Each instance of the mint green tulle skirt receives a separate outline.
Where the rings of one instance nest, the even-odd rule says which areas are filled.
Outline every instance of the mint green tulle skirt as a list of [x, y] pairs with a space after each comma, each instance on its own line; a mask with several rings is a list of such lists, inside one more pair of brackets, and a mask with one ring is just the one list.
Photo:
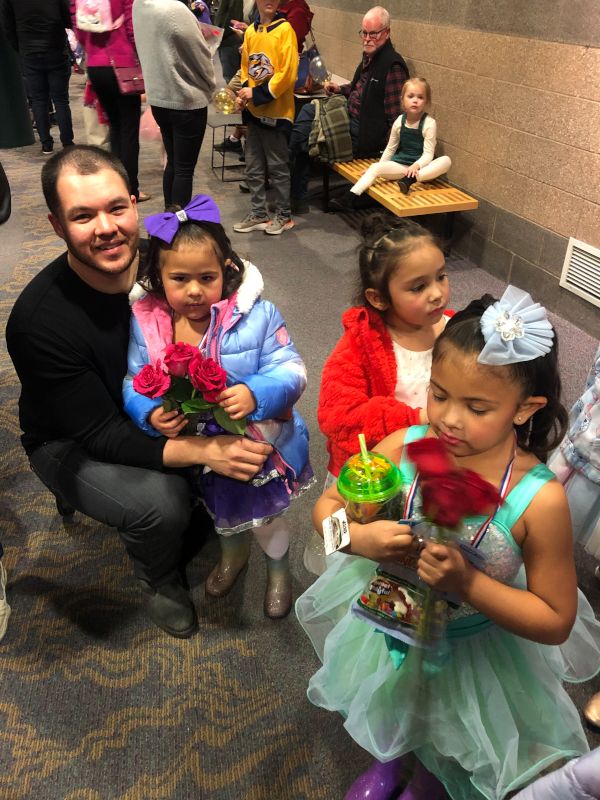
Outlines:
[[356, 742], [382, 762], [413, 751], [422, 763], [443, 782], [452, 800], [500, 800], [512, 791], [529, 783], [540, 771], [560, 760], [584, 754], [589, 748], [576, 708], [563, 688], [562, 680], [579, 681], [590, 679], [600, 668], [600, 626], [581, 592], [578, 619], [568, 642], [558, 647], [536, 644], [491, 625], [478, 634], [448, 640], [446, 652], [436, 660], [435, 669], [423, 661], [424, 650], [411, 647], [404, 662], [396, 669], [388, 651], [384, 635], [350, 613], [349, 608], [375, 572], [375, 562], [336, 553], [325, 573], [296, 601], [296, 614], [324, 665], [310, 680], [307, 697], [317, 706], [343, 714], [346, 729]]

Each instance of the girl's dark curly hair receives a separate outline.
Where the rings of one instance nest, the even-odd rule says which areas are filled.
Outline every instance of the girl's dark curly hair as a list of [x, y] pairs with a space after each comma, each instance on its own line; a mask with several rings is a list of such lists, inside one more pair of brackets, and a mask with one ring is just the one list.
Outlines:
[[[544, 463], [548, 453], [555, 449], [564, 437], [568, 424], [568, 413], [561, 401], [561, 382], [558, 367], [558, 340], [555, 332], [553, 346], [549, 353], [529, 361], [497, 366], [482, 365], [496, 374], [520, 386], [523, 399], [532, 396], [544, 396], [547, 400], [546, 406], [535, 412], [526, 425], [516, 427], [518, 444], [524, 450], [532, 453]], [[487, 293], [479, 299], [473, 301], [449, 320], [445, 329], [435, 342], [432, 359], [434, 363], [443, 358], [449, 343], [464, 353], [478, 355], [484, 347], [485, 342], [480, 325], [481, 317], [486, 309], [497, 300]]]
[[[222, 299], [230, 297], [241, 285], [244, 273], [244, 263], [232, 248], [230, 240], [221, 224], [213, 222], [189, 220], [180, 224], [179, 228], [171, 244], [166, 243], [157, 237], [151, 237], [146, 255], [139, 276], [139, 282], [148, 292], [164, 296], [164, 289], [161, 278], [160, 266], [160, 255], [162, 251], [176, 248], [181, 245], [194, 244], [204, 244], [212, 247], [223, 271], [223, 288]], [[181, 206], [172, 206], [167, 210], [177, 212]], [[229, 259], [232, 265], [224, 265]]]
[[354, 305], [370, 305], [364, 296], [367, 289], [375, 289], [386, 303], [391, 303], [389, 291], [389, 283], [398, 268], [399, 262], [417, 247], [425, 243], [430, 244], [443, 250], [443, 244], [435, 235], [417, 223], [410, 220], [394, 217], [386, 213], [376, 212], [365, 219], [361, 227], [362, 242], [358, 249], [359, 259], [359, 278], [357, 282], [354, 299]]

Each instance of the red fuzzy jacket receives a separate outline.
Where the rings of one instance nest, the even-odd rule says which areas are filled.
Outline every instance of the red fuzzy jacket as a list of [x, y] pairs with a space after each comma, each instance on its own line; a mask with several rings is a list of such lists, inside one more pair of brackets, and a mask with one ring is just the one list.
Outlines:
[[[336, 476], [347, 459], [359, 450], [358, 433], [365, 433], [367, 446], [371, 447], [394, 431], [420, 423], [420, 410], [395, 400], [397, 369], [391, 338], [379, 313], [368, 307], [351, 307], [342, 315], [345, 332], [323, 366], [318, 409], [318, 419], [321, 430], [327, 438], [327, 448], [330, 455], [328, 470]], [[451, 316], [453, 311], [445, 314]]]

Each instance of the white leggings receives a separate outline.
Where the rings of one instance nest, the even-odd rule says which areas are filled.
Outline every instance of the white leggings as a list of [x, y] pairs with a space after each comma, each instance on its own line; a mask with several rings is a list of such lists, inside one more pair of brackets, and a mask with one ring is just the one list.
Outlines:
[[266, 555], [272, 559], [277, 560], [281, 559], [286, 553], [289, 547], [289, 531], [285, 515], [274, 518], [270, 523], [256, 527], [252, 529], [255, 537], [260, 546]]
[[[378, 177], [390, 180], [398, 180], [405, 177], [408, 167], [393, 161], [385, 161], [372, 164], [365, 173], [352, 187], [350, 191], [356, 195], [360, 195], [371, 186]], [[451, 165], [451, 159], [447, 156], [442, 156], [435, 159], [428, 165], [420, 169], [416, 180], [419, 182], [433, 180], [448, 171]]]

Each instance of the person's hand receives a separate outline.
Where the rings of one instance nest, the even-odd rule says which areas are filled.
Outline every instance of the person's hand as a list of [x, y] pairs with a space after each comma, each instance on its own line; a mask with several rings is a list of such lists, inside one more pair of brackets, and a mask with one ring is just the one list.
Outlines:
[[265, 442], [259, 442], [242, 437], [226, 435], [219, 435], [207, 440], [203, 457], [202, 463], [218, 473], [238, 480], [247, 481], [251, 479], [259, 472], [267, 458], [273, 450], [272, 446]]
[[475, 569], [465, 557], [457, 546], [438, 543], [430, 540], [425, 545], [420, 555], [417, 569], [419, 577], [430, 586], [441, 591], [460, 594], [468, 581], [471, 572]]
[[174, 438], [184, 429], [187, 423], [186, 417], [177, 409], [166, 412], [162, 406], [157, 406], [148, 416], [148, 420], [149, 424], [165, 437]]
[[327, 95], [337, 94], [340, 93], [341, 89], [340, 85], [332, 81], [328, 81], [324, 84], [324, 88]]
[[244, 87], [238, 91], [236, 99], [236, 110], [240, 111], [246, 106], [248, 101], [252, 99], [252, 87]]
[[230, 22], [230, 28], [243, 37], [243, 35], [248, 26], [248, 24], [242, 21], [232, 19]]
[[350, 523], [350, 535], [351, 539], [350, 546], [352, 553], [360, 555], [375, 561], [390, 561], [406, 556], [412, 552], [417, 554], [417, 542], [411, 531], [410, 527], [390, 520], [380, 520], [366, 524]]
[[256, 401], [250, 389], [244, 384], [237, 384], [224, 390], [219, 397], [218, 401], [220, 406], [224, 409], [233, 420], [241, 419], [245, 417], [256, 409]]
[[253, 89], [250, 87], [242, 87], [237, 94], [238, 99], [240, 99], [245, 103], [252, 99], [253, 93]]
[[407, 168], [406, 176], [404, 177], [408, 177], [417, 178], [419, 173], [420, 167], [420, 165], [415, 162]]

